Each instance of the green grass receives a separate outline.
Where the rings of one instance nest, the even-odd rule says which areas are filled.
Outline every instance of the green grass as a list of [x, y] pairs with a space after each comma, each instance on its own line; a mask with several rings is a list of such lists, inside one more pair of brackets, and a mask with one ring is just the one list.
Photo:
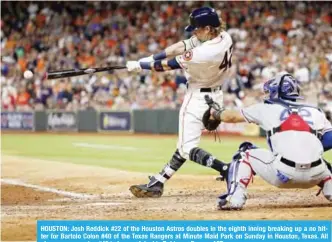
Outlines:
[[[175, 150], [177, 138], [168, 136], [155, 136], [147, 137], [134, 135], [132, 136], [118, 136], [112, 135], [108, 136], [86, 135], [67, 135], [45, 134], [41, 135], [17, 134], [2, 134], [2, 154], [36, 158], [81, 164], [115, 168], [132, 171], [146, 172], [149, 173], [158, 172], [169, 159]], [[221, 136], [221, 142], [215, 142], [213, 136], [202, 138], [200, 146], [222, 160], [229, 161], [241, 141], [241, 139]], [[213, 170], [198, 165], [192, 162], [187, 162], [180, 172], [186, 174], [217, 174]], [[96, 145], [131, 147], [133, 150], [109, 149], [100, 149], [74, 146], [75, 143], [84, 143]], [[262, 139], [258, 141], [253, 142], [260, 147], [267, 147], [266, 140]], [[332, 152], [328, 152], [325, 156], [330, 162], [332, 159]], [[250, 140], [250, 138], [243, 138], [243, 140]]]

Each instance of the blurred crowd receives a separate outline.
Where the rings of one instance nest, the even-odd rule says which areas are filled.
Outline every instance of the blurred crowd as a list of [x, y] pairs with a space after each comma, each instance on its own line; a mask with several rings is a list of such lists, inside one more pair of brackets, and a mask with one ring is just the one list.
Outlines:
[[[186, 80], [181, 70], [159, 73], [144, 71], [139, 74], [131, 74], [124, 70], [119, 70], [70, 78], [47, 80], [45, 73], [54, 70], [82, 68], [124, 64], [128, 60], [135, 60], [158, 52], [170, 45], [191, 36], [183, 30], [188, 22], [188, 16], [193, 9], [204, 5], [216, 8], [225, 23], [235, 43], [234, 47], [231, 74], [224, 83], [225, 97], [225, 105], [238, 107], [247, 105], [262, 99], [261, 84], [282, 70], [293, 73], [301, 82], [302, 90], [308, 101], [328, 109], [332, 107], [332, 2], [326, 2], [183, 2], [48, 2], [3, 2], [1, 4], [1, 110], [34, 110], [53, 109], [76, 110], [93, 108], [118, 110], [180, 108], [186, 89]], [[30, 69], [34, 74], [32, 79], [24, 79], [23, 72]]]

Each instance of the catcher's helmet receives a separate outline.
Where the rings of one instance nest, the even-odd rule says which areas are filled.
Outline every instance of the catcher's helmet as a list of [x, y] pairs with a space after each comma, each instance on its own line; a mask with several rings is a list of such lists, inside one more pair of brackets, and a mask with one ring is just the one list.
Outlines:
[[281, 73], [283, 74], [279, 74], [274, 78], [268, 81], [264, 84], [263, 89], [264, 93], [269, 94], [269, 98], [267, 99], [278, 99], [278, 98], [287, 100], [294, 101], [297, 99], [303, 99], [300, 95], [300, 90], [299, 83], [291, 74], [287, 73]]
[[203, 7], [201, 8], [196, 9], [190, 14], [189, 19], [190, 23], [187, 27], [186, 25], [185, 31], [191, 32], [196, 29], [200, 27], [210, 26], [215, 27], [219, 27], [221, 24], [219, 20], [218, 14], [216, 13], [215, 9], [208, 7]]

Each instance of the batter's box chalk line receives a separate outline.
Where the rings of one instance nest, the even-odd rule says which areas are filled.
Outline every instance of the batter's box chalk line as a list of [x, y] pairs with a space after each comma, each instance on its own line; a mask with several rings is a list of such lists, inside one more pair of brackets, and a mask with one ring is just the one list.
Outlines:
[[94, 195], [81, 193], [73, 192], [66, 191], [54, 188], [36, 185], [26, 183], [22, 181], [14, 179], [1, 179], [1, 183], [4, 184], [12, 185], [21, 186], [28, 188], [31, 188], [39, 191], [48, 192], [61, 195], [67, 197], [78, 199], [83, 199], [87, 200], [88, 199], [92, 199], [101, 198], [101, 196], [99, 195]]

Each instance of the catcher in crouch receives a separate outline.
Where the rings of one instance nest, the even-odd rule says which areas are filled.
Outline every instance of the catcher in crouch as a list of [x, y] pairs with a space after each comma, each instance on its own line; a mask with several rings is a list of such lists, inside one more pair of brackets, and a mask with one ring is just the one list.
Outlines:
[[[255, 123], [266, 131], [270, 150], [259, 148], [248, 142], [244, 142], [239, 146], [239, 151], [235, 154], [228, 170], [227, 180], [227, 193], [220, 196], [218, 202], [219, 208], [223, 210], [232, 209], [242, 209], [247, 199], [247, 187], [254, 174], [257, 174], [270, 184], [280, 188], [310, 188], [317, 185], [321, 188], [318, 195], [321, 191], [327, 200], [332, 201], [332, 180], [331, 165], [322, 159], [323, 152], [332, 148], [332, 125], [326, 118], [324, 113], [319, 108], [296, 102], [300, 99], [298, 82], [294, 77], [287, 73], [278, 75], [264, 84], [264, 91], [268, 96], [263, 103], [254, 104], [239, 111], [222, 109], [206, 95], [207, 101], [210, 107], [210, 120], [232, 123], [243, 122]], [[207, 120], [203, 118], [203, 122], [207, 123]]]

